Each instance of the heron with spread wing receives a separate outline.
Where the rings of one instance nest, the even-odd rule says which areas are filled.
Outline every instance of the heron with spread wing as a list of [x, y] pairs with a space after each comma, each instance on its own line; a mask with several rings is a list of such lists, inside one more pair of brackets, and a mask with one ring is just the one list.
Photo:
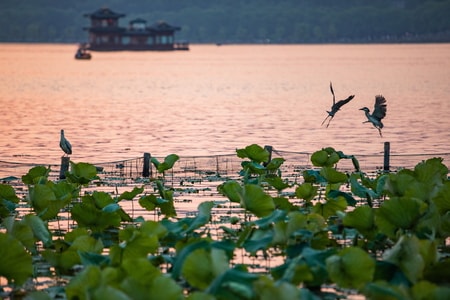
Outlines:
[[333, 96], [333, 104], [330, 111], [327, 111], [328, 115], [324, 120], [321, 125], [323, 125], [328, 118], [329, 118], [328, 122], [326, 126], [328, 128], [329, 125], [331, 121], [334, 117], [336, 113], [340, 110], [341, 107], [350, 101], [355, 97], [355, 95], [351, 95], [347, 98], [343, 100], [339, 100], [337, 103], [335, 100], [335, 96], [334, 92], [331, 81], [330, 83], [330, 89]]
[[370, 114], [370, 110], [366, 107], [359, 109], [365, 111], [365, 116], [367, 117], [367, 121], [363, 122], [364, 123], [368, 123], [368, 122], [372, 123], [373, 126], [378, 129], [381, 138], [382, 134], [381, 130], [383, 127], [382, 119], [386, 116], [387, 108], [386, 99], [381, 95], [377, 95], [375, 98], [375, 102], [374, 109], [372, 114]]
[[64, 134], [64, 130], [61, 130], [60, 139], [60, 147], [64, 152], [64, 153], [68, 155], [72, 154], [72, 147], [69, 141], [65, 138]]

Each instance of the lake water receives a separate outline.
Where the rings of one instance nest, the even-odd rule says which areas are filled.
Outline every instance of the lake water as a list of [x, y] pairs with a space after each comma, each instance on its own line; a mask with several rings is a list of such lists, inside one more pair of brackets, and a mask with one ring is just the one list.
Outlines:
[[[348, 154], [377, 154], [383, 151], [383, 142], [390, 141], [392, 153], [450, 153], [450, 44], [339, 45], [191, 45], [190, 51], [161, 52], [93, 52], [92, 61], [74, 60], [76, 45], [0, 44], [0, 103], [2, 114], [0, 120], [0, 160], [18, 162], [59, 163], [62, 152], [59, 147], [59, 131], [63, 128], [73, 147], [72, 161], [103, 162], [139, 157], [145, 152], [162, 157], [172, 153], [182, 156], [229, 154], [250, 144], [271, 145], [277, 150], [312, 152], [324, 147], [331, 146]], [[369, 124], [363, 124], [365, 117], [360, 108], [366, 106], [372, 110], [376, 94], [383, 94], [387, 100], [387, 115], [384, 120], [383, 137]], [[328, 128], [321, 125], [333, 101], [329, 87], [331, 80], [338, 100], [355, 93], [355, 98], [338, 112]]]

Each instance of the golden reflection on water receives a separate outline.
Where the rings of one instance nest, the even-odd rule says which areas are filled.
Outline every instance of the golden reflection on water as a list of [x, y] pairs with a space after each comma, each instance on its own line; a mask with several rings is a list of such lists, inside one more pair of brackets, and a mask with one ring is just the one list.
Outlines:
[[[327, 146], [332, 146], [349, 154], [371, 154], [383, 152], [384, 141], [390, 141], [392, 153], [430, 153], [449, 152], [450, 64], [450, 44], [372, 45], [192, 45], [190, 51], [160, 52], [94, 52], [91, 61], [78, 61], [73, 58], [76, 49], [75, 45], [52, 45], [2, 44], [0, 48], [0, 104], [2, 108], [0, 148], [0, 159], [10, 161], [30, 161], [38, 163], [58, 163], [62, 152], [59, 148], [59, 131], [63, 128], [73, 147], [72, 161], [102, 162], [143, 156], [142, 152], [150, 152], [154, 156], [165, 156], [171, 153], [182, 155], [229, 154], [252, 143], [271, 145], [276, 149], [290, 151], [314, 151]], [[368, 124], [361, 124], [366, 119], [360, 108], [364, 106], [373, 107], [375, 94], [383, 94], [388, 102], [388, 112], [384, 121], [383, 138]], [[328, 129], [320, 125], [332, 103], [332, 97], [328, 87], [331, 80], [338, 100], [354, 93], [356, 97], [339, 111]]]

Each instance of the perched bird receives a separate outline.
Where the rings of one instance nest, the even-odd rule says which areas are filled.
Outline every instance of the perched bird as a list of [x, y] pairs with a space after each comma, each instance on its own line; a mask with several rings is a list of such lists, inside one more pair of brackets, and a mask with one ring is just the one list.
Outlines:
[[327, 111], [328, 115], [324, 120], [321, 125], [323, 125], [328, 118], [330, 118], [328, 122], [326, 127], [328, 128], [329, 125], [335, 114], [339, 111], [341, 107], [347, 103], [355, 97], [355, 95], [350, 95], [347, 99], [338, 101], [337, 103], [335, 100], [335, 96], [334, 92], [331, 81], [330, 83], [330, 89], [333, 96], [333, 104], [331, 108], [331, 111]]
[[387, 108], [386, 100], [382, 95], [378, 95], [375, 97], [375, 101], [374, 110], [372, 114], [370, 114], [370, 110], [366, 107], [361, 108], [360, 110], [363, 110], [368, 120], [362, 123], [368, 123], [368, 122], [372, 123], [374, 127], [378, 129], [381, 138], [382, 136], [381, 130], [383, 127], [383, 123], [380, 121], [386, 116]]
[[65, 138], [64, 134], [64, 130], [61, 130], [60, 139], [60, 146], [64, 153], [68, 155], [72, 154], [72, 147], [69, 141]]

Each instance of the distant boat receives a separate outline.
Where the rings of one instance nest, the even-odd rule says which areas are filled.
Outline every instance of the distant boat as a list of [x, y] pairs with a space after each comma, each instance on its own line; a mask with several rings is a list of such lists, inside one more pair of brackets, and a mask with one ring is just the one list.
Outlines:
[[75, 55], [75, 59], [81, 59], [88, 60], [92, 58], [92, 55], [88, 52], [86, 48], [82, 46], [80, 46], [77, 51]]

